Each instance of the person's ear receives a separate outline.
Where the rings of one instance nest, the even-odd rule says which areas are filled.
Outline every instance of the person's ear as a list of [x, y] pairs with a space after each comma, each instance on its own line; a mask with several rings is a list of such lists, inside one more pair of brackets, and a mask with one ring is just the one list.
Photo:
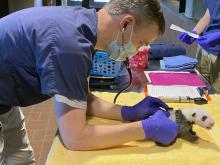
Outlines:
[[134, 24], [134, 17], [130, 15], [125, 15], [127, 16], [124, 16], [120, 22], [120, 26], [121, 28], [120, 29], [125, 31], [128, 25], [130, 25]]

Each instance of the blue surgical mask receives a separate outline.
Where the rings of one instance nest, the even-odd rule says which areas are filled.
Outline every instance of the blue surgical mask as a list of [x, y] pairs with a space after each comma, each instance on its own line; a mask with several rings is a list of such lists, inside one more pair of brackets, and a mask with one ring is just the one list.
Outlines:
[[132, 29], [129, 42], [128, 43], [124, 43], [124, 30], [123, 28], [122, 35], [122, 45], [120, 45], [118, 44], [118, 40], [119, 32], [116, 39], [116, 40], [113, 41], [108, 45], [107, 50], [109, 54], [109, 58], [110, 58], [117, 61], [125, 61], [127, 57], [128, 58], [134, 55], [135, 55], [136, 51], [136, 48], [131, 41], [131, 39], [133, 32], [133, 27], [132, 25]]

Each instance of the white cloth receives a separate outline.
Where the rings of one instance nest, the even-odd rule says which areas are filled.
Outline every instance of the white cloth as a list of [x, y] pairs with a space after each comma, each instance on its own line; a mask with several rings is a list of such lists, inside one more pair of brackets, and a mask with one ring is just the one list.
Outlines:
[[87, 109], [87, 103], [86, 101], [76, 100], [71, 100], [64, 96], [59, 95], [55, 95], [55, 97], [54, 97], [57, 102], [65, 103], [66, 104], [72, 107], [73, 107], [85, 110]]

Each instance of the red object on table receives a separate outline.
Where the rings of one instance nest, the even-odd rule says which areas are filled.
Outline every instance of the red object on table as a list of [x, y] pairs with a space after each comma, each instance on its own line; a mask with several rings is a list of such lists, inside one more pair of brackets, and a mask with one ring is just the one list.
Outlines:
[[129, 60], [132, 76], [132, 85], [137, 86], [142, 86], [147, 80], [145, 75], [144, 72], [146, 69], [148, 62], [148, 57], [150, 48], [146, 46], [144, 46], [140, 48], [136, 54], [137, 55], [132, 56]]
[[148, 61], [149, 49], [147, 46], [143, 46], [145, 47], [141, 47], [136, 54], [137, 55], [132, 56], [129, 60], [131, 69], [134, 70], [145, 70], [145, 69], [147, 66]]

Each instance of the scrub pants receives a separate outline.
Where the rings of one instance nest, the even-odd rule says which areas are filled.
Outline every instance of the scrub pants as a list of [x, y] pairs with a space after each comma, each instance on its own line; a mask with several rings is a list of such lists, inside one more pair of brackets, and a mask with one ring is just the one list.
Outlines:
[[198, 46], [197, 53], [197, 58], [199, 62], [197, 66], [198, 71], [205, 77], [216, 90], [216, 91], [220, 92], [220, 56], [216, 56], [212, 54], [209, 53], [200, 46]]
[[5, 113], [0, 115], [0, 165], [33, 165], [35, 164], [35, 160], [33, 150], [31, 146], [28, 138], [24, 121], [24, 117], [19, 107], [11, 107], [13, 108], [9, 111]]

